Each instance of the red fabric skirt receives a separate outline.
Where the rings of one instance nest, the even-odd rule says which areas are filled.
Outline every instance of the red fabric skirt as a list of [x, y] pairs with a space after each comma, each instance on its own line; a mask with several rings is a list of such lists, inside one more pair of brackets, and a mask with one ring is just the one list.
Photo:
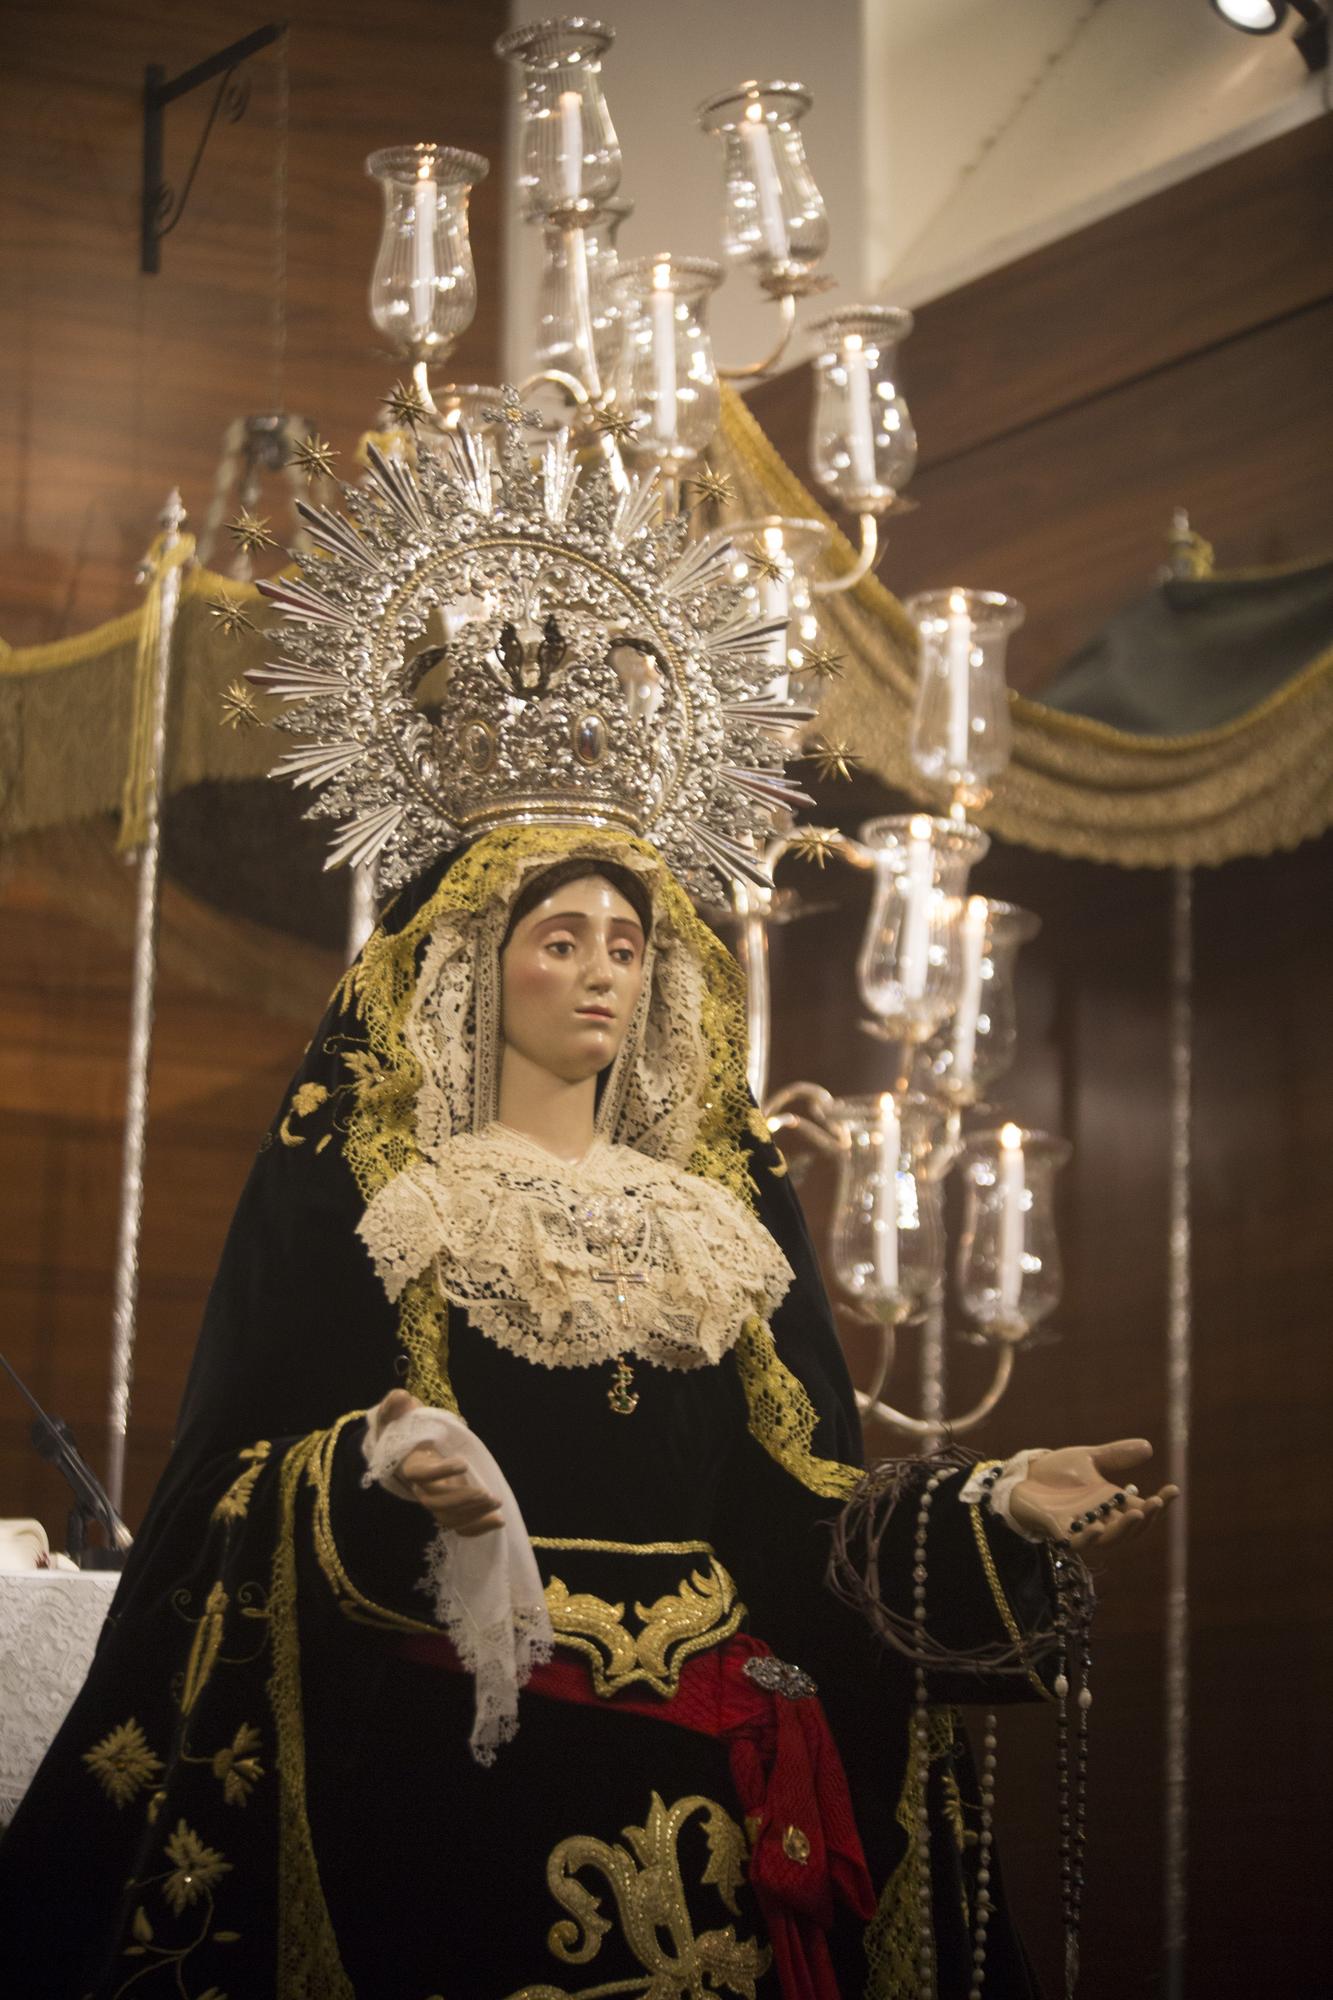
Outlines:
[[[748, 1660], [770, 1656], [770, 1648], [749, 1635], [739, 1634], [684, 1664], [675, 1696], [668, 1701], [630, 1688], [608, 1698], [596, 1697], [584, 1665], [561, 1657], [535, 1669], [525, 1691], [545, 1698], [626, 1710], [725, 1741], [734, 1785], [750, 1839], [749, 1878], [768, 1932], [784, 2000], [840, 2000], [827, 1939], [840, 1901], [864, 1922], [874, 1914], [875, 1902], [841, 1760], [821, 1705], [813, 1695], [794, 1698], [761, 1687], [744, 1672]], [[403, 1638], [402, 1651], [418, 1662], [460, 1672], [456, 1653], [445, 1636]]]

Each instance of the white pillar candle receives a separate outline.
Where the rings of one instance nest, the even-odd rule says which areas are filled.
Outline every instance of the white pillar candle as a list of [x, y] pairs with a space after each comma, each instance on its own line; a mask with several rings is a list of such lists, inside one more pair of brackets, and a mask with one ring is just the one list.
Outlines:
[[949, 766], [956, 772], [970, 767], [971, 676], [972, 622], [963, 593], [956, 591], [951, 593], [948, 626], [946, 669], [948, 700], [947, 754]]
[[789, 251], [788, 234], [783, 208], [781, 186], [773, 150], [772, 137], [759, 104], [747, 106], [746, 121], [742, 129], [749, 156], [766, 254], [775, 264], [786, 265]]
[[874, 1228], [874, 1273], [877, 1291], [885, 1295], [897, 1293], [899, 1282], [897, 1193], [897, 1180], [900, 1146], [900, 1128], [896, 1105], [892, 1095], [881, 1095], [878, 1152], [880, 1192], [875, 1211]]
[[436, 263], [435, 258], [435, 234], [437, 211], [437, 187], [432, 177], [418, 177], [414, 190], [414, 219], [411, 292], [412, 337], [417, 340], [424, 339], [431, 329], [435, 305]]
[[578, 91], [564, 91], [559, 98], [559, 170], [561, 190], [566, 200], [572, 203], [580, 199], [582, 191], [583, 149], [583, 132], [581, 100]]
[[847, 379], [848, 405], [848, 447], [853, 478], [858, 495], [870, 493], [877, 486], [869, 370], [861, 335], [849, 334], [845, 339], [843, 362]]
[[952, 1073], [954, 1082], [960, 1088], [971, 1086], [975, 1067], [975, 1049], [983, 983], [982, 976], [989, 906], [984, 897], [968, 898], [961, 929], [961, 961], [959, 1002], [954, 1016]]
[[900, 979], [905, 999], [919, 999], [925, 994], [929, 968], [929, 927], [934, 875], [934, 863], [931, 822], [928, 816], [918, 814], [910, 821], [907, 864], [902, 886], [904, 902], [900, 959]]
[[671, 288], [670, 264], [662, 261], [654, 267], [654, 288], [651, 301], [655, 402], [654, 432], [661, 441], [668, 442], [676, 438], [678, 425], [675, 320], [676, 301]]
[[593, 329], [586, 237], [583, 229], [575, 225], [564, 229], [564, 243], [571, 295], [578, 365], [574, 372], [581, 374], [584, 386], [595, 400], [600, 395], [602, 386], [597, 365]]
[[1020, 1128], [1008, 1123], [1001, 1130], [999, 1154], [999, 1303], [1002, 1316], [1012, 1322], [1019, 1306], [1022, 1284], [1022, 1262], [1025, 1239], [1025, 1219], [1022, 1206], [1025, 1186], [1025, 1165]]

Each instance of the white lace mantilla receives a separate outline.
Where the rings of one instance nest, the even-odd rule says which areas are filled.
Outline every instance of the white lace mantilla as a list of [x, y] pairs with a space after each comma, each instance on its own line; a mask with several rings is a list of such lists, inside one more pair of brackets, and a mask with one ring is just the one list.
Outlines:
[[713, 1364], [734, 1345], [747, 1318], [771, 1316], [794, 1276], [772, 1237], [735, 1197], [717, 1184], [626, 1146], [597, 1139], [582, 1161], [567, 1164], [525, 1136], [494, 1123], [479, 1135], [459, 1134], [381, 1189], [358, 1226], [391, 1300], [431, 1265], [444, 1295], [500, 1346], [543, 1366], [592, 1366], [625, 1354], [679, 1369]]

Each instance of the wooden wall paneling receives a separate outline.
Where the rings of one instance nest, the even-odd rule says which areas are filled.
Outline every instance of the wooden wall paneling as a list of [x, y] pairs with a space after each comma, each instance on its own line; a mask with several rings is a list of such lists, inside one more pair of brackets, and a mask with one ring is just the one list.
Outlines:
[[[6, 68], [0, 87], [0, 186], [5, 191], [0, 358], [0, 634], [11, 644], [32, 643], [86, 628], [136, 602], [133, 572], [170, 486], [180, 483], [195, 530], [206, 517], [228, 423], [281, 397], [348, 454], [401, 367], [383, 352], [367, 315], [367, 289], [379, 228], [378, 189], [363, 174], [364, 155], [377, 145], [434, 137], [501, 161], [507, 75], [490, 50], [509, 13], [501, 0], [388, 0], [376, 10], [345, 0], [294, 0], [289, 8], [290, 141], [287, 180], [287, 353], [281, 389], [275, 381], [273, 214], [280, 63], [273, 49], [251, 60], [252, 104], [241, 123], [216, 125], [182, 222], [165, 243], [158, 276], [138, 272], [141, 95], [145, 62], [160, 61], [171, 76], [224, 46], [262, 18], [228, 4], [189, 0], [167, 9], [139, 0], [110, 9], [91, 0], [5, 10]], [[454, 361], [461, 379], [487, 379], [498, 351], [502, 187], [498, 179], [478, 189], [471, 212], [480, 306]], [[167, 111], [167, 176], [180, 182], [211, 100], [207, 89]]]

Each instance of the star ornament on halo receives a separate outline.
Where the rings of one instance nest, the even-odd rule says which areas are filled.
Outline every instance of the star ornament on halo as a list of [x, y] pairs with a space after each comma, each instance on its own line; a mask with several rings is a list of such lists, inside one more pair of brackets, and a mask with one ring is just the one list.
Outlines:
[[825, 782], [840, 780], [850, 782], [853, 770], [859, 766], [859, 760], [845, 743], [836, 740], [818, 739], [803, 753], [805, 758], [813, 763], [820, 779]]
[[809, 827], [801, 830], [791, 842], [788, 850], [798, 859], [818, 867], [821, 872], [825, 869], [828, 859], [837, 852], [836, 837], [831, 830], [818, 827]]
[[620, 447], [632, 443], [640, 420], [631, 418], [613, 406], [596, 410], [593, 417], [594, 423], [603, 436]]
[[312, 482], [317, 478], [334, 478], [334, 463], [339, 455], [328, 442], [315, 433], [310, 433], [289, 454], [288, 465], [304, 474], [308, 482]]
[[689, 479], [696, 506], [710, 504], [721, 507], [732, 504], [736, 497], [733, 483], [729, 476], [705, 465], [700, 472]]
[[269, 531], [268, 517], [259, 517], [244, 507], [238, 516], [228, 524], [228, 530], [242, 551], [248, 554], [256, 554], [268, 549], [277, 549], [279, 545]]
[[414, 384], [401, 381], [395, 382], [384, 402], [384, 407], [394, 426], [413, 431], [427, 420], [428, 412], [424, 398]]
[[226, 637], [238, 637], [247, 632], [254, 632], [257, 628], [242, 604], [225, 592], [207, 601], [208, 613]]
[[260, 718], [253, 694], [243, 681], [235, 680], [228, 686], [221, 700], [221, 717], [223, 724], [235, 732], [258, 725]]
[[801, 672], [825, 681], [842, 677], [845, 657], [826, 644], [822, 644], [807, 651], [804, 656]]
[[745, 558], [750, 575], [757, 581], [781, 582], [786, 580], [789, 573], [787, 567], [779, 557], [766, 550], [757, 550]]

